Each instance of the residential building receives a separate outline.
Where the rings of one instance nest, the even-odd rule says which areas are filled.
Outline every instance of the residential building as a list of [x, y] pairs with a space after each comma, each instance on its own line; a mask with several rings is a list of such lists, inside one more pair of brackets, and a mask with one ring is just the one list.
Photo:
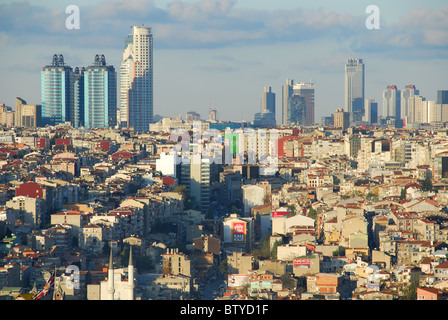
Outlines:
[[409, 115], [409, 111], [408, 104], [409, 98], [410, 98], [416, 95], [419, 95], [419, 90], [416, 89], [415, 85], [409, 84], [405, 86], [405, 87], [401, 92], [401, 119], [406, 119]]
[[152, 27], [140, 26], [133, 26], [133, 32], [125, 40], [125, 47], [120, 72], [120, 111], [117, 116], [120, 127], [134, 128], [135, 132], [145, 132], [149, 131], [149, 126], [153, 119], [153, 37], [151, 31]]
[[33, 128], [41, 126], [41, 105], [30, 105], [26, 103], [26, 101], [20, 98], [16, 97], [15, 113], [14, 117], [15, 121], [15, 126], [18, 127]]
[[103, 128], [114, 127], [116, 124], [117, 107], [116, 94], [116, 73], [114, 67], [106, 64], [106, 60], [104, 55], [96, 55], [93, 65], [87, 67], [84, 72], [84, 126], [87, 128]]
[[55, 125], [69, 121], [71, 121], [71, 118], [74, 106], [74, 76], [72, 67], [65, 64], [63, 54], [55, 54], [51, 64], [44, 67], [41, 73], [41, 95], [42, 125]]

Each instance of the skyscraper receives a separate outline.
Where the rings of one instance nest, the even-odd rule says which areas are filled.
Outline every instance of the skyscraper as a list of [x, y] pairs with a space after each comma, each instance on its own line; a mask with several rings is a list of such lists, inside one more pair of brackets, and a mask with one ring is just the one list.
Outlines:
[[314, 124], [315, 101], [315, 88], [314, 83], [308, 82], [309, 83], [300, 82], [302, 83], [297, 83], [293, 85], [293, 95], [297, 95], [303, 97], [305, 100], [305, 118], [304, 125], [310, 125]]
[[419, 95], [419, 90], [416, 89], [415, 85], [406, 85], [404, 89], [401, 92], [401, 119], [406, 119], [409, 113], [408, 110], [408, 102], [409, 98], [414, 96], [415, 95]]
[[80, 68], [76, 67], [74, 70], [74, 104], [73, 113], [71, 117], [72, 119], [72, 126], [76, 128], [84, 126], [84, 73], [85, 69], [84, 67]]
[[362, 59], [356, 58], [352, 58], [348, 60], [345, 66], [345, 110], [350, 113], [351, 121], [355, 123], [362, 121], [362, 117], [364, 114], [365, 88], [365, 66]]
[[305, 125], [306, 115], [306, 100], [303, 96], [297, 95], [293, 95], [288, 99], [287, 110], [287, 114], [286, 123], [289, 124]]
[[55, 125], [69, 121], [74, 107], [74, 98], [73, 85], [74, 77], [72, 68], [64, 63], [64, 59], [62, 54], [55, 54], [51, 64], [44, 67], [41, 73], [41, 95], [42, 125]]
[[[314, 83], [309, 82], [307, 83], [303, 82], [297, 83], [290, 79], [287, 79], [286, 84], [282, 88], [282, 108], [283, 106], [282, 116], [283, 124], [294, 123], [304, 125], [310, 125], [314, 123], [315, 97], [315, 88]], [[302, 103], [300, 99], [295, 98], [291, 104], [289, 100], [294, 96], [303, 97], [303, 106], [298, 106]], [[304, 112], [302, 120], [302, 111]]]
[[135, 131], [139, 132], [148, 131], [153, 117], [153, 37], [151, 33], [151, 27], [137, 26], [133, 26], [133, 32], [125, 40], [125, 49], [123, 54], [123, 58], [120, 70], [120, 110], [117, 114], [120, 127], [133, 127]]
[[262, 94], [261, 101], [261, 111], [265, 111], [265, 110], [269, 111], [275, 115], [276, 110], [275, 101], [275, 94], [276, 93], [272, 92], [271, 87], [264, 87], [264, 90]]
[[286, 82], [287, 83], [282, 86], [282, 122], [284, 125], [288, 124], [287, 118], [288, 112], [288, 99], [292, 96], [293, 92], [293, 88], [294, 80], [290, 79], [287, 79]]
[[364, 121], [365, 121], [371, 124], [374, 124], [378, 123], [378, 103], [372, 98], [367, 98], [369, 99], [365, 99], [364, 116]]
[[106, 60], [104, 55], [96, 55], [93, 65], [87, 67], [84, 72], [84, 126], [87, 128], [101, 128], [112, 127], [116, 125], [117, 106], [116, 95], [116, 73], [114, 67], [106, 64]]
[[448, 104], [448, 90], [438, 90], [437, 93], [437, 98], [436, 103], [439, 104]]
[[256, 113], [254, 119], [254, 125], [257, 127], [272, 127], [276, 125], [276, 113], [275, 115], [276, 110], [275, 103], [275, 93], [272, 92], [271, 87], [264, 87], [264, 90], [261, 96], [261, 112]]
[[389, 117], [397, 120], [401, 119], [401, 95], [399, 90], [396, 85], [388, 85], [386, 90], [383, 91], [383, 107], [382, 116], [385, 118]]

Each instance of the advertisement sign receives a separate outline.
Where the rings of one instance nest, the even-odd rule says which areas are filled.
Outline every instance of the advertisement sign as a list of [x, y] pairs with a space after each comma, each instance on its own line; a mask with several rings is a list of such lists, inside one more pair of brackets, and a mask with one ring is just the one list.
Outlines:
[[250, 283], [250, 276], [248, 275], [236, 274], [232, 274], [228, 276], [228, 287], [238, 287], [248, 285], [246, 284]]
[[310, 267], [310, 259], [306, 258], [297, 258], [293, 260], [294, 267]]
[[246, 224], [243, 222], [236, 222], [232, 223], [232, 241], [235, 242], [242, 243], [240, 242], [245, 242], [246, 230]]
[[272, 212], [272, 216], [273, 218], [277, 217], [280, 217], [285, 216], [290, 214], [290, 211], [274, 211]]

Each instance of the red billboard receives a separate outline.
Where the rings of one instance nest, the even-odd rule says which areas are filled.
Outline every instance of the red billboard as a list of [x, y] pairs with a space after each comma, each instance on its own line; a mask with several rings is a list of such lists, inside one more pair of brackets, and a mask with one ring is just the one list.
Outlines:
[[310, 259], [308, 258], [297, 258], [293, 260], [294, 267], [300, 267], [304, 266], [306, 267], [310, 267]]
[[273, 213], [272, 211], [272, 216], [273, 218], [277, 217], [281, 217], [287, 215], [291, 214], [290, 213], [290, 211], [274, 211]]
[[243, 222], [235, 222], [233, 223], [232, 224], [232, 241], [242, 243], [240, 242], [245, 242], [246, 232], [246, 224]]

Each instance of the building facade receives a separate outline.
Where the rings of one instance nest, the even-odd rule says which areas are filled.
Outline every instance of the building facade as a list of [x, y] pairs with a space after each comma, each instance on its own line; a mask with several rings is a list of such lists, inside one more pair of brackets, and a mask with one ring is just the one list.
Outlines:
[[119, 119], [119, 125], [122, 127], [134, 128], [136, 132], [144, 132], [149, 131], [149, 126], [153, 118], [153, 37], [151, 31], [151, 27], [139, 26], [133, 26], [133, 32], [125, 40], [125, 49], [120, 71], [121, 76], [120, 85], [120, 112], [116, 112]]
[[117, 104], [116, 97], [116, 73], [114, 67], [106, 64], [106, 60], [104, 55], [96, 55], [95, 60], [93, 65], [86, 68], [84, 72], [84, 126], [87, 128], [99, 128], [114, 127], [116, 124], [116, 117], [117, 113], [116, 108]]
[[356, 58], [352, 58], [354, 59], [349, 59], [345, 66], [345, 110], [350, 113], [351, 121], [356, 123], [361, 121], [364, 114], [365, 86], [365, 66], [362, 59]]
[[51, 64], [44, 67], [41, 73], [41, 92], [42, 124], [43, 126], [48, 125], [55, 125], [71, 120], [70, 118], [74, 105], [74, 98], [73, 85], [74, 77], [72, 68], [64, 63], [64, 59], [62, 54], [55, 54]]

